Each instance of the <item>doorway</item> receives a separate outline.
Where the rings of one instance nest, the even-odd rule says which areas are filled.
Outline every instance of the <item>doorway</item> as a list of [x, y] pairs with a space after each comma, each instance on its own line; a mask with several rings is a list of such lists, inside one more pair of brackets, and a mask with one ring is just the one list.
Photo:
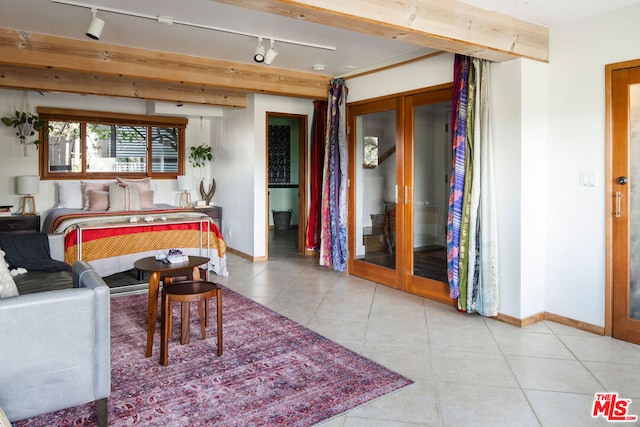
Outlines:
[[353, 274], [399, 289], [443, 302], [451, 303], [447, 281], [446, 239], [449, 173], [451, 165], [451, 143], [450, 128], [452, 89], [450, 84], [427, 89], [423, 91], [349, 105], [348, 115], [350, 152], [350, 188], [349, 223], [349, 271]]
[[608, 197], [607, 228], [607, 276], [605, 333], [619, 339], [640, 344], [640, 138], [640, 60], [623, 63], [608, 65], [606, 69], [607, 91], [607, 119], [609, 132], [607, 144], [607, 193]]
[[267, 210], [266, 214], [267, 234], [266, 238], [267, 246], [267, 257], [272, 256], [287, 257], [299, 254], [304, 254], [304, 231], [306, 230], [307, 212], [306, 190], [307, 184], [306, 178], [307, 164], [306, 160], [307, 132], [307, 116], [267, 112], [267, 139], [266, 143], [267, 161]]

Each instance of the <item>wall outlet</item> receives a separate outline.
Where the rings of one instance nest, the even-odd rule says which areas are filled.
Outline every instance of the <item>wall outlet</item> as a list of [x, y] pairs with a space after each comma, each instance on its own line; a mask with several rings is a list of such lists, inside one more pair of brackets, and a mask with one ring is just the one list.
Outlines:
[[232, 237], [232, 229], [230, 228], [228, 228], [227, 235], [228, 237]]

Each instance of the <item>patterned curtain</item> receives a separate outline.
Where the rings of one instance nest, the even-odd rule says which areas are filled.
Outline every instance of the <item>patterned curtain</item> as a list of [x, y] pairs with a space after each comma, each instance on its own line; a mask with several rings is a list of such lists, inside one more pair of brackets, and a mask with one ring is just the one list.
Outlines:
[[337, 271], [345, 271], [347, 258], [347, 190], [348, 156], [346, 140], [346, 104], [347, 90], [344, 79], [334, 79], [330, 85], [328, 99], [327, 124], [325, 143], [322, 199], [321, 204], [321, 228], [320, 265], [332, 267]]
[[452, 151], [453, 155], [447, 231], [447, 255], [450, 296], [457, 299], [459, 310], [478, 313], [487, 316], [494, 316], [498, 314], [497, 235], [493, 180], [492, 148], [489, 125], [488, 65], [486, 61], [460, 55], [456, 55], [454, 69], [454, 107], [452, 115], [453, 131]]
[[324, 160], [324, 145], [326, 129], [327, 105], [327, 101], [316, 100], [314, 103], [314, 113], [311, 131], [312, 137], [310, 155], [310, 206], [306, 234], [306, 248], [310, 250], [318, 250], [320, 245], [320, 237], [322, 180]]

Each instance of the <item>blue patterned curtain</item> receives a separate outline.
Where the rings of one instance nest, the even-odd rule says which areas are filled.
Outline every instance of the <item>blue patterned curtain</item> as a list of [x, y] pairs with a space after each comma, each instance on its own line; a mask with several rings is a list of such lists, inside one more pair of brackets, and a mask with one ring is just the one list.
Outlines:
[[331, 267], [338, 271], [345, 271], [347, 259], [347, 186], [348, 160], [346, 138], [346, 104], [347, 90], [344, 79], [334, 79], [330, 85], [328, 99], [327, 124], [323, 178], [323, 189], [321, 207], [321, 230], [320, 265]]
[[486, 316], [495, 316], [498, 312], [498, 276], [497, 225], [493, 183], [492, 145], [490, 135], [488, 84], [488, 65], [486, 61], [456, 54], [454, 69], [454, 106], [452, 116], [453, 130], [452, 145], [453, 155], [447, 231], [447, 255], [450, 296], [458, 300], [458, 310], [479, 313]]

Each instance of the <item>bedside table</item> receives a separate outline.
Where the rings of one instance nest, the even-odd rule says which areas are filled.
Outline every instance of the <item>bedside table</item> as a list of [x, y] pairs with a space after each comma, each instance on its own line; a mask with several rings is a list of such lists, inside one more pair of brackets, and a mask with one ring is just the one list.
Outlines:
[[222, 234], [222, 208], [218, 206], [206, 206], [204, 207], [194, 207], [195, 210], [200, 211], [206, 214], [211, 217], [216, 225], [219, 229]]
[[40, 232], [40, 215], [13, 215], [9, 216], [0, 216], [0, 233], [17, 233]]

